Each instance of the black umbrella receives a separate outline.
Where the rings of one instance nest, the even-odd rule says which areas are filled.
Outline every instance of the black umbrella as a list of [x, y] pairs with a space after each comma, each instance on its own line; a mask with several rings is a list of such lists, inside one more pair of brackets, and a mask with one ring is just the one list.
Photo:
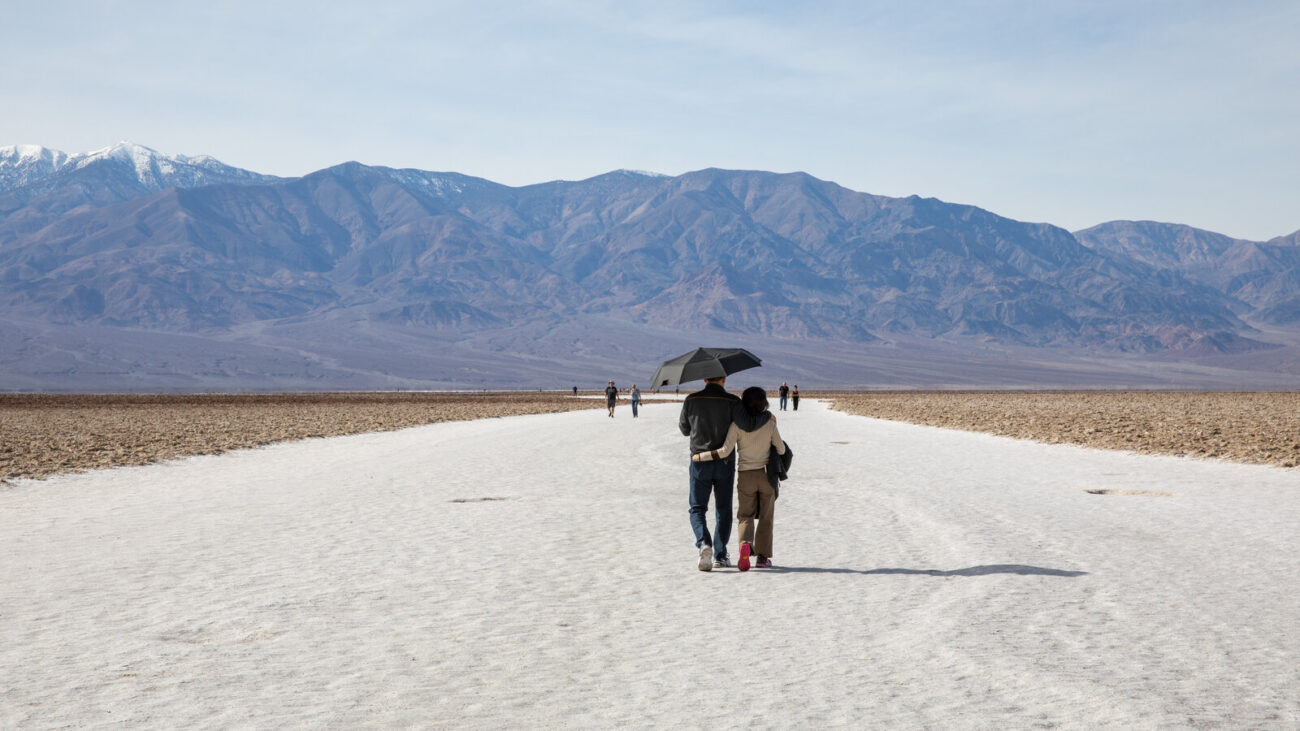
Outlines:
[[651, 380], [651, 386], [655, 388], [709, 378], [723, 377], [739, 371], [761, 366], [761, 360], [746, 350], [738, 348], [697, 348], [697, 349], [667, 361], [660, 365]]

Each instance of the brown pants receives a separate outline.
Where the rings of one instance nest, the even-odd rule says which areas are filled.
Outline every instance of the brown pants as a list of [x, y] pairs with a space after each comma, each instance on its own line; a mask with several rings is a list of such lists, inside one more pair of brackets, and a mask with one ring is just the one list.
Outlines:
[[[737, 488], [738, 497], [737, 518], [739, 526], [739, 541], [743, 543], [748, 542], [753, 545], [753, 552], [761, 557], [772, 558], [772, 552], [774, 507], [776, 496], [768, 480], [765, 469], [740, 471], [738, 475]], [[756, 531], [754, 523], [755, 516], [759, 521]]]

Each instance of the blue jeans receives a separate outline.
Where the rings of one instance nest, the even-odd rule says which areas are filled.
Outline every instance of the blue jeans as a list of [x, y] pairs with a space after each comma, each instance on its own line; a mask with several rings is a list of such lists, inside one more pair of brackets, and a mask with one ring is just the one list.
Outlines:
[[783, 394], [779, 398], [779, 406], [780, 410], [786, 410], [787, 406], [787, 400], [788, 396]]
[[[733, 496], [735, 473], [735, 464], [733, 459], [690, 463], [690, 520], [695, 536], [697, 549], [705, 545], [712, 545], [715, 559], [727, 559], [727, 546], [732, 528]], [[710, 494], [714, 497], [715, 519], [714, 533], [711, 537], [707, 525], [707, 513]]]

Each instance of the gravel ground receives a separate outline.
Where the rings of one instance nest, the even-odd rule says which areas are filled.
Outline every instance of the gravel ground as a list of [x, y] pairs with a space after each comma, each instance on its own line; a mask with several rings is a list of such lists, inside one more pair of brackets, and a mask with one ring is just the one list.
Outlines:
[[[59, 473], [147, 463], [193, 455], [212, 454], [288, 440], [390, 430], [446, 421], [600, 408], [600, 401], [552, 392], [494, 392], [490, 393], [359, 393], [226, 395], [0, 395], [0, 482], [16, 478], [41, 478]], [[857, 415], [1034, 440], [1140, 452], [1218, 458], [1288, 467], [1300, 466], [1300, 393], [1036, 392], [893, 392], [847, 393], [821, 392], [805, 396], [829, 399], [834, 408]]]
[[820, 393], [838, 410], [857, 415], [1055, 443], [1071, 443], [1090, 447], [1172, 455], [1217, 458], [1291, 468], [1300, 464], [1300, 393], [1047, 392], [874, 392], [870, 393]]
[[289, 440], [391, 430], [438, 422], [599, 408], [600, 402], [551, 392], [496, 392], [488, 393], [328, 393], [236, 395], [0, 395], [0, 482], [21, 477], [42, 478], [53, 474], [126, 465], [138, 465], [186, 456], [211, 454]]

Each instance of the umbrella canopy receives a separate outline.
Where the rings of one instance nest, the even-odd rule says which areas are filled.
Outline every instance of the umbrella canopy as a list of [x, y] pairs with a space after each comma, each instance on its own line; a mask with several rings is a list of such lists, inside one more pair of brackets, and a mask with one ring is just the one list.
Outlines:
[[739, 371], [761, 366], [761, 360], [743, 348], [698, 348], [668, 361], [659, 366], [651, 380], [651, 386], [656, 388], [661, 386], [674, 385], [702, 379], [722, 377]]

